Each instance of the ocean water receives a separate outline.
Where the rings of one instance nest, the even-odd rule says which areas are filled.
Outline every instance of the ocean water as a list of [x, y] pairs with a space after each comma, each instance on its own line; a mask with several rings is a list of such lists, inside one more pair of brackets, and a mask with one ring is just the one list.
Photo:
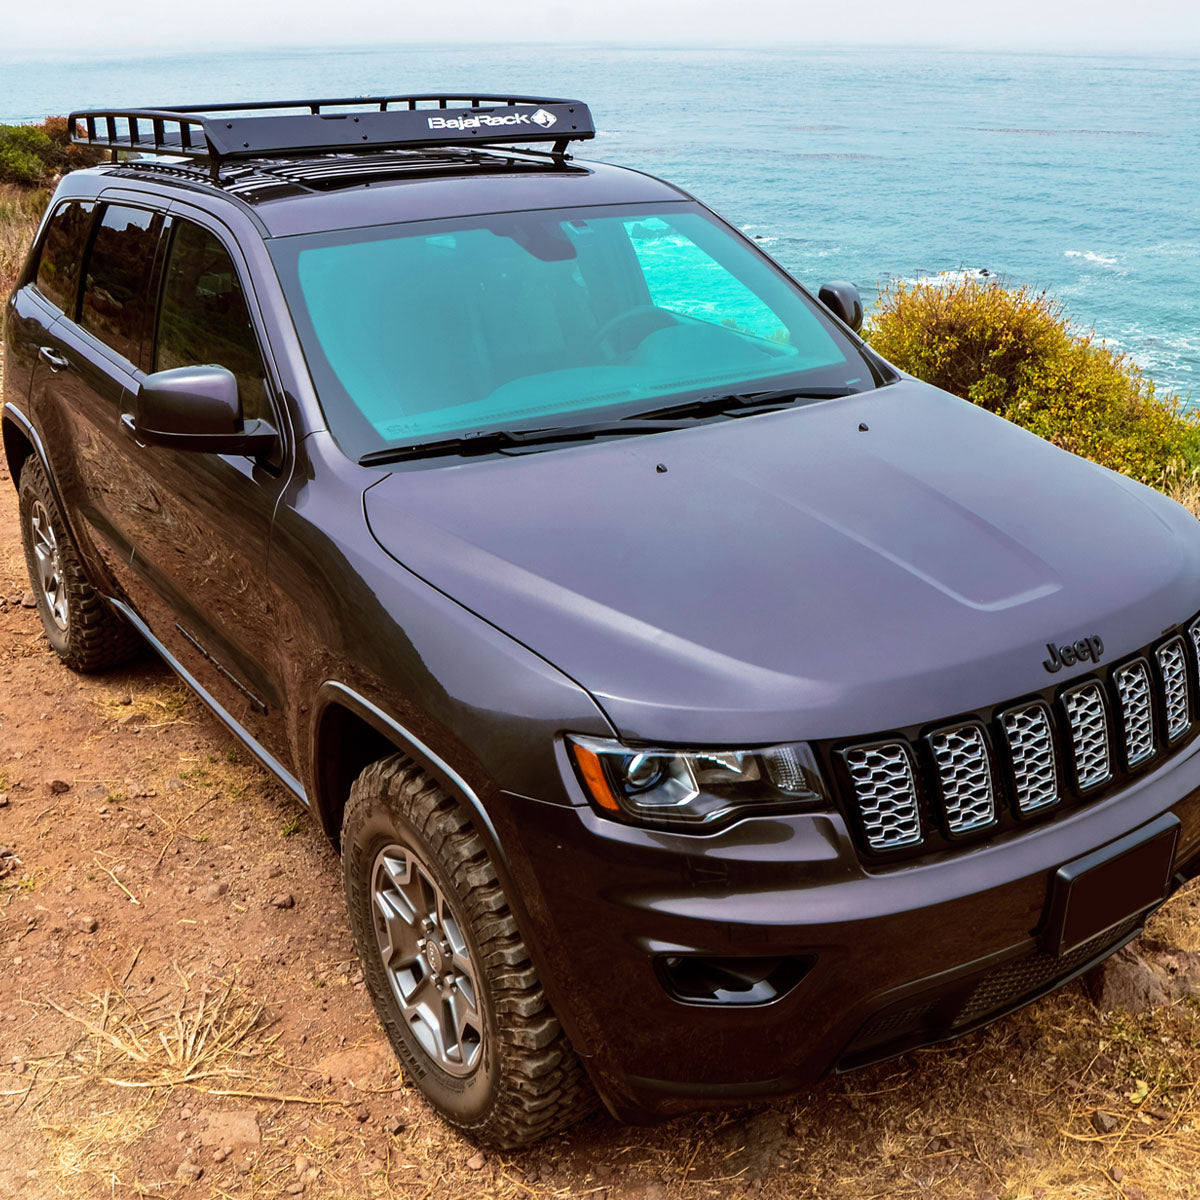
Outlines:
[[475, 89], [578, 97], [590, 102], [601, 135], [578, 155], [624, 163], [676, 180], [760, 241], [784, 266], [813, 288], [832, 278], [857, 282], [869, 302], [890, 279], [949, 278], [957, 271], [983, 272], [1050, 292], [1076, 323], [1132, 357], [1163, 389], [1200, 399], [1200, 60], [845, 49], [762, 50], [496, 46], [488, 47], [402, 47], [63, 60], [0, 55], [0, 121], [37, 119], [74, 108]]

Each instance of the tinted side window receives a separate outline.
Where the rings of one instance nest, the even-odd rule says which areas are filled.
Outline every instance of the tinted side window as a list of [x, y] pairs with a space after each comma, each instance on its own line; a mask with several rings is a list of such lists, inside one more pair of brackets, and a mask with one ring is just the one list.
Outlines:
[[58, 209], [49, 222], [41, 245], [35, 286], [41, 294], [69, 315], [73, 316], [82, 257], [94, 207], [93, 203], [70, 202]]
[[137, 362], [147, 309], [147, 289], [162, 217], [144, 210], [108, 204], [104, 209], [88, 259], [80, 317], [80, 325], [132, 362]]
[[247, 419], [269, 416], [264, 395], [265, 371], [234, 262], [220, 241], [205, 229], [186, 221], [177, 221], [173, 232], [159, 315], [154, 370], [162, 370], [184, 366], [212, 364], [226, 367], [237, 380], [243, 416]]

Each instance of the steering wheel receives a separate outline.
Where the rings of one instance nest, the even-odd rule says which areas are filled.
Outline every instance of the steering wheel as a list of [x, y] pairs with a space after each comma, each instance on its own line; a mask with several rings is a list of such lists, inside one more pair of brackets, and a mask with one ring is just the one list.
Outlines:
[[[619, 313], [602, 323], [593, 335], [593, 342], [603, 349], [607, 346], [617, 355], [632, 350], [652, 332], [678, 323], [676, 317], [669, 312], [652, 304], [641, 304]], [[640, 328], [641, 332], [631, 337]]]

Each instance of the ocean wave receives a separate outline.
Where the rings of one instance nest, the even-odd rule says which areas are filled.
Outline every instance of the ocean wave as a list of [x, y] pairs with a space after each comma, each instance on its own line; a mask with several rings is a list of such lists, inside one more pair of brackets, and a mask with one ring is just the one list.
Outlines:
[[1000, 279], [999, 274], [986, 268], [957, 268], [937, 272], [921, 273], [905, 277], [898, 277], [898, 282], [912, 286], [946, 287], [970, 280], [975, 281], [987, 281]]
[[1104, 265], [1114, 265], [1118, 263], [1119, 259], [1115, 256], [1108, 256], [1099, 254], [1092, 251], [1086, 251], [1068, 250], [1064, 252], [1064, 256], [1070, 258], [1081, 258], [1089, 262]]

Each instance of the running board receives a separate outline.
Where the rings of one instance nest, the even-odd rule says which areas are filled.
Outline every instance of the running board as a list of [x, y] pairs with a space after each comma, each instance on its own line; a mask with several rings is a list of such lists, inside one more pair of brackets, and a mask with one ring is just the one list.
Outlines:
[[243, 728], [240, 724], [165, 647], [152, 633], [141, 618], [126, 603], [106, 595], [105, 600], [127, 620], [129, 621], [168, 665], [246, 747], [269, 770], [308, 808], [309, 801], [302, 783]]

